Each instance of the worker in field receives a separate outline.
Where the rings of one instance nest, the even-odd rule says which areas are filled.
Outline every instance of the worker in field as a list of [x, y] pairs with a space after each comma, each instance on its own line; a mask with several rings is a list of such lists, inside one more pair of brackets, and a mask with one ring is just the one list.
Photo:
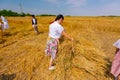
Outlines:
[[115, 79], [116, 80], [120, 80], [120, 40], [119, 40], [112, 45], [115, 46], [116, 48], [115, 56], [113, 62], [112, 61], [111, 73], [114, 75]]
[[0, 17], [0, 27], [2, 31], [3, 25], [3, 23]]
[[46, 55], [50, 55], [51, 56], [49, 66], [49, 70], [53, 70], [56, 68], [53, 66], [53, 62], [56, 57], [56, 56], [58, 49], [59, 39], [61, 36], [62, 35], [69, 39], [69, 40], [73, 41], [73, 37], [72, 39], [64, 30], [64, 27], [60, 24], [62, 23], [64, 19], [63, 14], [62, 16], [61, 14], [57, 16], [54, 22], [49, 25], [49, 34], [47, 40], [47, 45], [45, 51]]
[[1, 21], [2, 20], [1, 24], [2, 26], [2, 31], [4, 31], [4, 30], [9, 28], [9, 25], [7, 19], [3, 16], [0, 17]]
[[36, 34], [39, 34], [37, 23], [37, 18], [36, 20], [35, 15], [32, 15], [32, 25]]
[[3, 26], [4, 28], [2, 20], [0, 18], [0, 25], [1, 33], [1, 37], [3, 37]]

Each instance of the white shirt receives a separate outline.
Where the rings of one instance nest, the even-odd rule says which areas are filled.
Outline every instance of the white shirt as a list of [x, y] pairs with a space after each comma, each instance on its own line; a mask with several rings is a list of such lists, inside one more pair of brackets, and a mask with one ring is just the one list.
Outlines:
[[115, 45], [115, 47], [120, 49], [120, 39], [116, 41], [113, 45], [114, 47]]
[[50, 23], [49, 30], [49, 36], [56, 39], [60, 38], [61, 35], [63, 30], [65, 29], [59, 24], [59, 23], [55, 21], [55, 23], [54, 21], [51, 25]]
[[9, 27], [8, 22], [5, 18], [4, 16], [1, 16], [2, 21], [4, 24], [3, 30], [6, 29], [10, 28]]
[[34, 18], [33, 21], [34, 25], [36, 22]]
[[3, 23], [6, 22], [7, 22], [7, 21], [4, 16], [1, 16], [1, 18]]

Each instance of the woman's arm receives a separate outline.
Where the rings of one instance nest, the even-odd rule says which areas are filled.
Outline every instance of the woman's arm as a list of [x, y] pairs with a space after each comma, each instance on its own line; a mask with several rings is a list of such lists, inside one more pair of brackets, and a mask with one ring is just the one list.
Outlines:
[[116, 54], [119, 50], [119, 48], [116, 48], [116, 52], [115, 52]]
[[67, 33], [65, 33], [64, 29], [62, 32], [62, 35], [69, 39], [69, 40], [73, 41], [73, 37], [72, 39]]

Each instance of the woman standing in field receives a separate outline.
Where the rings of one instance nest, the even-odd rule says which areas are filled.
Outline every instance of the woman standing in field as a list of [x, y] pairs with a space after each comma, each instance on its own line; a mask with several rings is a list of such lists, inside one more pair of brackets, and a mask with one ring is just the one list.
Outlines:
[[120, 40], [119, 40], [112, 45], [115, 46], [116, 48], [116, 53], [115, 51], [116, 54], [112, 63], [111, 72], [114, 76], [115, 78], [115, 80], [120, 80]]
[[2, 31], [4, 31], [4, 30], [9, 28], [8, 22], [6, 18], [3, 16], [0, 17], [2, 21], [1, 25], [2, 23]]
[[62, 35], [69, 39], [69, 40], [73, 41], [73, 38], [72, 38], [66, 34], [62, 25], [60, 24], [62, 23], [64, 19], [63, 15], [58, 15], [53, 23], [50, 24], [49, 29], [49, 35], [47, 41], [47, 46], [45, 51], [46, 55], [50, 55], [51, 57], [49, 66], [49, 70], [54, 70], [55, 68], [53, 65], [53, 61], [56, 57], [56, 54], [58, 50], [58, 47], [59, 39], [61, 36]]
[[39, 34], [37, 23], [37, 18], [36, 20], [35, 15], [32, 15], [32, 25], [34, 29], [34, 31], [37, 33], [35, 34]]
[[1, 35], [1, 39], [3, 36], [3, 26], [4, 28], [2, 20], [0, 18], [0, 23]]

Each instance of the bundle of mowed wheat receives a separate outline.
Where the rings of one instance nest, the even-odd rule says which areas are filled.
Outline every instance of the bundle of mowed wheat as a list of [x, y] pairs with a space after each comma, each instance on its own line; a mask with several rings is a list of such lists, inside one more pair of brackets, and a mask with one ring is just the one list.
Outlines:
[[3, 39], [5, 41], [0, 44], [0, 79], [29, 80], [111, 80], [114, 78], [113, 77], [110, 73], [111, 62], [113, 58], [114, 54], [114, 49], [112, 46], [113, 42], [119, 39], [119, 24], [118, 22], [120, 19], [116, 17], [117, 18], [112, 18], [112, 19], [108, 17], [105, 18], [101, 17], [65, 17], [65, 19], [62, 25], [64, 26], [66, 32], [74, 38], [74, 41], [72, 42], [66, 39], [67, 38], [62, 38], [59, 46], [59, 50], [57, 56], [57, 57], [54, 63], [55, 65], [55, 70], [51, 71], [48, 70], [48, 66], [50, 57], [45, 56], [45, 55], [44, 51], [46, 46], [46, 40], [48, 35], [49, 23], [53, 21], [55, 17], [37, 17], [38, 21], [38, 26], [40, 33], [39, 35], [36, 35], [31, 24], [31, 17], [7, 17], [8, 20], [10, 25], [10, 29], [4, 33], [8, 32], [9, 35], [4, 34]]

